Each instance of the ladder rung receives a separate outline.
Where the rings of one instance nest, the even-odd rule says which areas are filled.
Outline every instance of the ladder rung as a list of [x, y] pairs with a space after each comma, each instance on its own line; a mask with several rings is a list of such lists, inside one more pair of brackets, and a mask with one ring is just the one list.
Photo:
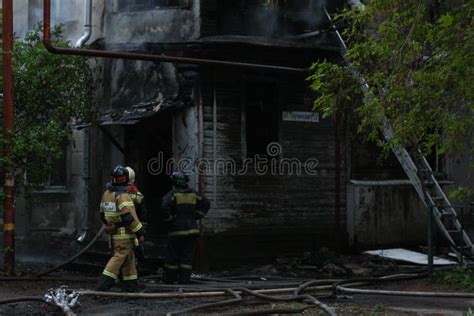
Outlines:
[[435, 197], [431, 197], [433, 201], [439, 201], [444, 200], [444, 197], [437, 196]]
[[457, 234], [461, 233], [461, 230], [447, 230], [448, 233], [453, 234]]
[[440, 216], [456, 216], [454, 213], [450, 212], [440, 212]]

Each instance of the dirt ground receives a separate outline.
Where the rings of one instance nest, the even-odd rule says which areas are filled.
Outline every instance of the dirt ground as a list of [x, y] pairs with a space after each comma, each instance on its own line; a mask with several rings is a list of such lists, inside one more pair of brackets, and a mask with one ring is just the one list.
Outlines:
[[[298, 258], [276, 258], [271, 264], [256, 266], [242, 266], [216, 271], [211, 273], [194, 275], [192, 289], [181, 287], [163, 289], [163, 285], [157, 277], [142, 275], [141, 284], [143, 292], [168, 292], [198, 291], [215, 286], [236, 288], [241, 287], [267, 288], [296, 287], [309, 280], [372, 278], [377, 276], [419, 272], [422, 267], [409, 265], [366, 255], [338, 255], [323, 249], [316, 253], [308, 253]], [[314, 293], [321, 301], [334, 308], [339, 315], [474, 315], [474, 299], [467, 299], [404, 297], [373, 295], [342, 295], [334, 296], [330, 289], [325, 292]], [[229, 300], [231, 296], [207, 298], [185, 298], [147, 299], [99, 297], [83, 295], [79, 298], [81, 305], [73, 309], [79, 315], [125, 315], [129, 316], [161, 315], [207, 303]], [[79, 273], [76, 264], [74, 270], [56, 272], [46, 280], [23, 280], [7, 281], [0, 276], [0, 300], [23, 297], [33, 297], [42, 298], [50, 288], [56, 288], [65, 285], [74, 290], [89, 290], [94, 288], [100, 272], [80, 269]], [[284, 314], [282, 309], [299, 309], [298, 315], [324, 315], [319, 308], [301, 309], [309, 305], [299, 302], [270, 302], [243, 295], [243, 300], [236, 304], [218, 308], [202, 310], [191, 314], [237, 315], [252, 314], [262, 310], [273, 310], [272, 315]], [[457, 287], [427, 276], [426, 278], [401, 281], [394, 281], [365, 285], [361, 288], [407, 291], [423, 291], [468, 292], [465, 287]], [[23, 302], [0, 305], [0, 315], [63, 315], [59, 308], [40, 302]], [[48, 267], [29, 266], [19, 268], [21, 276], [28, 276]], [[116, 285], [112, 290], [116, 292], [123, 291]], [[474, 284], [469, 288], [474, 289]]]
[[[474, 310], [474, 299], [455, 299], [421, 298], [365, 295], [352, 295], [335, 298], [322, 299], [322, 301], [331, 306], [341, 315], [464, 315], [470, 308]], [[84, 296], [80, 298], [81, 305], [73, 310], [79, 315], [160, 315], [205, 303], [218, 301], [224, 298], [202, 299], [139, 299], [109, 298]], [[66, 285], [74, 289], [91, 289], [95, 284], [95, 276], [80, 274], [61, 274], [66, 277], [75, 280], [5, 281], [0, 281], [0, 300], [21, 297], [43, 297], [48, 289]], [[265, 309], [278, 309], [299, 308], [305, 304], [295, 302], [285, 303], [268, 303], [261, 300], [247, 298], [241, 303], [220, 309], [204, 310], [200, 314], [214, 314], [218, 315], [247, 312]], [[5, 305], [0, 305], [0, 315], [62, 315], [61, 311], [53, 306], [38, 302], [25, 302]], [[392, 282], [379, 285], [367, 286], [364, 288], [416, 291], [460, 291], [455, 288], [438, 284], [429, 279]], [[310, 309], [296, 314], [311, 315], [325, 315], [318, 309]], [[121, 291], [115, 287], [114, 291]]]

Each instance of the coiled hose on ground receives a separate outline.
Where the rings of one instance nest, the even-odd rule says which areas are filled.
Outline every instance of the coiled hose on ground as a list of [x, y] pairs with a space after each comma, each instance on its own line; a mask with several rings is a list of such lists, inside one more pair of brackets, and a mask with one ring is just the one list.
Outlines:
[[45, 303], [45, 302], [44, 298], [38, 297], [18, 297], [16, 298], [7, 299], [3, 300], [0, 300], [0, 305], [4, 305], [8, 304], [24, 302], [40, 302]]
[[[185, 285], [147, 284], [144, 293], [125, 293], [81, 291], [81, 295], [113, 297], [154, 299], [165, 298], [196, 298], [225, 296], [230, 294], [232, 298], [226, 300], [204, 304], [181, 310], [167, 313], [170, 316], [241, 303], [243, 294], [268, 301], [279, 302], [299, 301], [310, 304], [300, 308], [277, 309], [279, 313], [298, 313], [310, 308], [319, 308], [331, 316], [336, 315], [335, 310], [320, 301], [312, 295], [302, 293], [306, 291], [331, 291], [334, 298], [338, 293], [424, 297], [466, 298], [474, 298], [474, 293], [417, 292], [356, 289], [351, 287], [373, 283], [413, 279], [428, 276], [427, 272], [391, 275], [374, 278], [349, 279], [345, 280], [336, 279], [304, 281], [306, 279], [283, 277], [262, 277], [253, 275], [225, 277], [203, 277], [192, 279], [195, 284]], [[105, 229], [104, 225], [88, 244], [76, 254], [62, 263], [48, 270], [31, 277], [24, 278], [20, 277], [6, 277], [0, 278], [1, 281], [13, 281], [38, 280], [56, 271], [77, 259], [93, 246]], [[0, 305], [28, 301], [46, 302], [40, 297], [20, 297], [0, 301]], [[278, 312], [275, 309], [227, 314], [228, 315], [261, 315]], [[78, 281], [82, 279], [60, 278], [47, 278], [47, 280], [54, 279]], [[181, 292], [156, 293], [156, 291], [177, 290]], [[287, 296], [273, 296], [277, 294], [287, 294], [292, 294]], [[151, 289], [154, 293], [148, 293]]]
[[[375, 278], [366, 278], [339, 280], [311, 280], [303, 283], [302, 279], [289, 281], [284, 279], [279, 281], [259, 282], [257, 278], [251, 281], [237, 278], [243, 282], [236, 282], [236, 278], [203, 278], [199, 280], [199, 285], [174, 285], [155, 284], [147, 285], [147, 289], [166, 290], [181, 288], [183, 292], [139, 293], [119, 293], [84, 291], [80, 294], [97, 296], [153, 299], [166, 298], [199, 298], [232, 295], [231, 299], [216, 302], [208, 303], [177, 311], [169, 312], [170, 316], [237, 304], [242, 302], [242, 294], [269, 301], [279, 301], [283, 302], [296, 301], [311, 304], [300, 308], [279, 309], [279, 313], [295, 313], [311, 308], [318, 307], [329, 315], [336, 315], [335, 311], [329, 306], [318, 300], [322, 298], [335, 297], [339, 293], [369, 294], [376, 295], [392, 295], [401, 296], [460, 298], [474, 298], [474, 293], [417, 292], [392, 291], [357, 289], [353, 289], [352, 287], [376, 283], [406, 280], [421, 278], [428, 276], [427, 272], [422, 273], [389, 275]], [[224, 315], [259, 315], [275, 313], [276, 309], [226, 314]], [[315, 297], [309, 294], [303, 294], [304, 291], [313, 293], [324, 291], [332, 294]], [[258, 290], [252, 290], [247, 287], [256, 281], [254, 288], [271, 287]], [[272, 288], [278, 284], [294, 287], [278, 288]], [[286, 293], [292, 294], [287, 296], [273, 296]], [[227, 289], [225, 285], [225, 280], [229, 281]], [[198, 293], [188, 291], [200, 289]]]
[[[353, 287], [383, 282], [406, 280], [425, 277], [429, 275], [425, 273], [403, 274], [389, 275], [375, 278], [312, 280], [304, 282], [304, 279], [282, 278], [272, 281], [261, 281], [265, 279], [256, 277], [249, 280], [242, 278], [197, 278], [193, 280], [200, 284], [180, 285], [152, 284], [145, 285], [147, 290], [169, 291], [154, 293], [127, 293], [80, 291], [81, 296], [94, 296], [142, 299], [185, 298], [204, 298], [232, 296], [232, 297], [221, 301], [207, 303], [181, 310], [173, 311], [166, 314], [171, 316], [198, 311], [202, 311], [214, 308], [228, 306], [242, 303], [244, 295], [267, 301], [278, 302], [284, 302], [297, 301], [308, 305], [295, 308], [285, 308], [251, 311], [223, 314], [228, 316], [259, 315], [278, 313], [298, 313], [310, 308], [319, 308], [329, 315], [336, 315], [335, 310], [320, 301], [321, 298], [336, 297], [338, 293], [343, 293], [424, 297], [465, 298], [474, 298], [474, 293], [417, 292], [395, 291], [360, 289], [354, 289]], [[42, 298], [23, 297], [25, 298], [16, 298], [0, 301], [0, 305], [25, 301], [32, 301], [45, 302]], [[176, 292], [179, 288], [181, 292]], [[319, 292], [319, 295], [313, 294]]]

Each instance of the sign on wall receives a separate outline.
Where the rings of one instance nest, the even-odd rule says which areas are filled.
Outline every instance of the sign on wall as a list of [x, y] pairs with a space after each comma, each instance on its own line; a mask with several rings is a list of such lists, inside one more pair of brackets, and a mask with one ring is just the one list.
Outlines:
[[282, 116], [283, 121], [287, 121], [304, 122], [318, 123], [319, 121], [319, 113], [315, 112], [311, 112], [293, 111], [287, 111], [289, 112], [284, 111], [282, 115], [283, 117]]

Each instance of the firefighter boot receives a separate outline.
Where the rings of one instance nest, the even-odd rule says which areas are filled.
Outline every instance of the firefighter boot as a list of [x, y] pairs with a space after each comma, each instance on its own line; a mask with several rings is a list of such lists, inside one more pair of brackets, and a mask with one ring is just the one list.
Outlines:
[[134, 293], [139, 291], [138, 281], [136, 280], [126, 280], [128, 281], [123, 281], [122, 286], [123, 284], [123, 290], [126, 292]]
[[178, 279], [179, 284], [187, 284], [191, 283], [190, 280], [192, 272], [192, 270], [191, 269], [181, 268], [179, 270], [179, 281]]
[[177, 281], [178, 275], [178, 270], [173, 268], [167, 268], [165, 265], [163, 276], [163, 282], [167, 284], [173, 284]]
[[115, 279], [111, 277], [105, 275], [101, 275], [101, 276], [97, 285], [95, 288], [95, 291], [108, 291], [115, 283]]

